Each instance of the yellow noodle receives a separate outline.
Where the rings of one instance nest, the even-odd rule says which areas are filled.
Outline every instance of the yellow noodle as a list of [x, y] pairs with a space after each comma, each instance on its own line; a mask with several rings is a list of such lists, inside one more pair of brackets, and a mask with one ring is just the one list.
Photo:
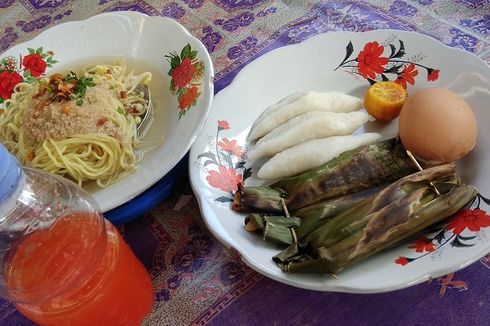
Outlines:
[[[131, 72], [127, 74], [125, 65], [119, 66], [99, 65], [88, 68], [83, 72], [83, 76], [92, 78], [95, 84], [108, 85], [112, 93], [116, 95], [103, 99], [109, 104], [103, 107], [98, 107], [99, 113], [116, 131], [117, 137], [103, 132], [77, 133], [61, 139], [55, 139], [48, 137], [41, 142], [36, 143], [26, 136], [26, 131], [23, 127], [24, 114], [27, 108], [32, 108], [35, 103], [34, 98], [39, 91], [41, 83], [49, 83], [49, 78], [41, 79], [33, 84], [21, 83], [16, 86], [10, 100], [5, 100], [3, 110], [0, 110], [0, 142], [4, 144], [8, 150], [16, 156], [22, 164], [60, 175], [70, 177], [81, 185], [86, 181], [94, 180], [102, 188], [125, 176], [135, 169], [137, 160], [135, 153], [135, 147], [137, 140], [135, 116], [128, 114], [122, 114], [120, 109], [128, 105], [142, 102], [142, 96], [133, 91], [138, 84], [147, 82], [151, 77], [150, 73], [135, 75]], [[120, 92], [124, 92], [128, 97], [123, 100], [116, 96]], [[145, 109], [138, 114], [143, 114], [147, 107], [139, 105]]]

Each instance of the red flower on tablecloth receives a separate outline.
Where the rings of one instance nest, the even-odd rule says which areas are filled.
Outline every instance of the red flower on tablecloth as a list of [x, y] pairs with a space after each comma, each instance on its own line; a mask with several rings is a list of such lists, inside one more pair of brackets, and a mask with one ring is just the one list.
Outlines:
[[414, 85], [416, 81], [415, 77], [419, 75], [419, 70], [424, 69], [427, 71], [427, 81], [434, 81], [438, 79], [440, 70], [429, 67], [422, 64], [420, 59], [404, 59], [405, 55], [405, 46], [401, 39], [398, 46], [392, 42], [389, 43], [383, 42], [382, 45], [376, 41], [366, 43], [361, 51], [353, 57], [354, 47], [351, 41], [346, 45], [346, 54], [343, 60], [334, 70], [341, 68], [345, 71], [353, 75], [358, 75], [365, 79], [371, 84], [381, 81], [393, 81], [401, 85], [406, 88], [407, 84]]
[[205, 66], [203, 60], [197, 60], [197, 56], [198, 52], [192, 49], [190, 44], [188, 44], [181, 50], [180, 54], [173, 52], [165, 56], [168, 60], [170, 67], [167, 75], [171, 76], [170, 87], [171, 93], [177, 96], [179, 112], [178, 116], [179, 120], [191, 107], [196, 105], [197, 100], [200, 95], [199, 89], [202, 83], [202, 79], [204, 75]]
[[222, 140], [218, 142], [218, 146], [223, 150], [240, 158], [243, 154], [242, 146], [238, 146], [237, 144], [237, 140], [234, 139], [230, 141], [229, 139], [225, 138], [222, 139]]
[[209, 171], [209, 175], [206, 179], [210, 185], [223, 191], [233, 193], [238, 189], [238, 185], [242, 183], [242, 175], [238, 174], [234, 168], [228, 168], [225, 166], [219, 166], [217, 171]]
[[190, 58], [185, 58], [178, 67], [175, 68], [172, 73], [172, 81], [177, 88], [180, 89], [184, 88], [191, 80], [193, 75], [195, 71], [195, 69]]
[[23, 81], [22, 77], [19, 73], [15, 72], [4, 71], [0, 73], [0, 97], [5, 100], [10, 99], [13, 92], [15, 86], [19, 83]]
[[37, 77], [43, 75], [48, 67], [52, 67], [57, 61], [53, 59], [54, 53], [51, 51], [44, 52], [41, 46], [39, 49], [28, 48], [29, 54], [20, 59], [21, 66], [18, 60], [12, 56], [0, 59], [0, 103], [2, 103], [6, 100], [11, 98], [16, 85], [22, 82], [33, 83], [37, 82]]
[[226, 130], [230, 129], [229, 123], [225, 120], [218, 120], [218, 129], [221, 130]]
[[357, 60], [357, 68], [359, 72], [364, 78], [368, 78], [375, 79], [377, 74], [381, 74], [384, 70], [384, 66], [388, 63], [388, 57], [381, 57], [384, 51], [384, 47], [380, 46], [378, 42], [374, 41], [375, 42], [370, 42], [365, 45], [363, 50], [358, 53]]
[[416, 252], [431, 252], [435, 250], [435, 247], [433, 243], [426, 238], [424, 237], [421, 238], [413, 242], [408, 248], [413, 249], [415, 249]]
[[47, 65], [47, 64], [43, 59], [41, 55], [37, 53], [33, 53], [26, 56], [22, 59], [22, 63], [24, 67], [24, 70], [29, 71], [32, 77], [37, 77], [44, 73], [46, 69]]
[[413, 63], [412, 63], [407, 66], [406, 66], [398, 77], [395, 81], [395, 83], [397, 83], [406, 89], [407, 87], [407, 83], [414, 85], [415, 82], [414, 77], [418, 76], [418, 71]]
[[204, 159], [203, 163], [198, 163], [201, 169], [208, 169], [208, 167], [214, 165], [217, 169], [207, 171], [206, 179], [211, 186], [229, 194], [217, 197], [215, 200], [219, 202], [232, 202], [234, 193], [238, 190], [238, 186], [246, 180], [251, 174], [251, 169], [245, 167], [244, 154], [243, 146], [238, 145], [237, 139], [223, 138], [219, 137], [220, 132], [231, 128], [227, 120], [218, 120], [216, 138], [214, 141], [210, 141], [210, 148], [214, 148], [197, 156], [197, 159]]
[[455, 234], [459, 235], [466, 229], [467, 229], [473, 232], [478, 232], [481, 228], [490, 227], [490, 216], [486, 214], [486, 212], [480, 209], [476, 209], [474, 210], [464, 210], [459, 212], [449, 223], [445, 228], [447, 230], [451, 230]]
[[441, 72], [437, 69], [428, 69], [427, 72], [428, 73], [427, 78], [428, 81], [433, 81], [437, 80], [439, 76], [439, 72]]
[[468, 289], [468, 285], [467, 282], [459, 280], [453, 280], [455, 273], [451, 273], [447, 275], [442, 277], [437, 278], [437, 280], [440, 286], [441, 286], [439, 292], [439, 296], [442, 297], [446, 294], [447, 290], [448, 289], [453, 288], [451, 289], [456, 289], [459, 291], [464, 291]]
[[186, 90], [179, 99], [179, 106], [180, 110], [185, 110], [189, 109], [192, 105], [194, 105], [199, 94], [198, 92], [198, 88], [194, 86], [189, 89]]

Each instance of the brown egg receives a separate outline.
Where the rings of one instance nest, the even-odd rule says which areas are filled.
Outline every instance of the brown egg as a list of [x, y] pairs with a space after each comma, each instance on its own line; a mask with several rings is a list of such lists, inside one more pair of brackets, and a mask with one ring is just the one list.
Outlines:
[[408, 97], [401, 111], [399, 118], [399, 135], [403, 145], [417, 157], [426, 161], [449, 162], [458, 160], [472, 150], [476, 143], [477, 135], [477, 123], [474, 115], [468, 103], [455, 93], [446, 89], [432, 88], [419, 91]]

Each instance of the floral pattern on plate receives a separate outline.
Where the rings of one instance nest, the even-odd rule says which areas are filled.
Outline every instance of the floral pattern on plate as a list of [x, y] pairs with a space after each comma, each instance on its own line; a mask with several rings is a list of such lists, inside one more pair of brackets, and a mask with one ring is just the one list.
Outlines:
[[[440, 70], [420, 64], [421, 58], [403, 59], [406, 55], [404, 42], [398, 39], [398, 48], [395, 44], [395, 39], [385, 45], [385, 46], [376, 41], [366, 43], [363, 48], [356, 57], [351, 59], [354, 49], [351, 40], [346, 47], [346, 53], [345, 57], [341, 63], [335, 70], [342, 68], [347, 72], [360, 76], [365, 79], [371, 84], [373, 84], [378, 81], [393, 81], [401, 85], [406, 89], [408, 84], [415, 85], [415, 79], [419, 74], [419, 70], [425, 70], [427, 81], [434, 81], [438, 79]], [[389, 55], [385, 53], [387, 48], [391, 49]]]
[[488, 204], [490, 201], [479, 194], [473, 208], [465, 209], [461, 210], [457, 213], [444, 225], [436, 226], [428, 231], [427, 235], [421, 237], [410, 244], [408, 248], [413, 250], [417, 253], [422, 253], [418, 256], [414, 257], [401, 256], [396, 259], [394, 263], [404, 266], [418, 259], [422, 258], [439, 249], [449, 243], [451, 247], [461, 248], [474, 246], [477, 237], [480, 230], [484, 228], [490, 227], [490, 217], [485, 210], [480, 209], [480, 204], [482, 200]]
[[[449, 48], [429, 37], [415, 33], [390, 30], [377, 30], [363, 33], [337, 32], [319, 34], [300, 44], [280, 48], [263, 55], [246, 66], [227, 88], [218, 93], [208, 120], [189, 153], [194, 168], [190, 170], [191, 182], [201, 205], [204, 219], [211, 230], [220, 241], [237, 250], [247, 264], [266, 276], [290, 285], [313, 290], [365, 293], [383, 292], [395, 290], [423, 282], [460, 269], [470, 262], [479, 259], [487, 253], [490, 245], [490, 227], [481, 227], [479, 232], [474, 232], [467, 228], [459, 234], [464, 237], [477, 236], [471, 240], [457, 239], [471, 246], [463, 247], [450, 246], [456, 235], [442, 247], [435, 239], [432, 243], [427, 240], [412, 243], [410, 239], [394, 248], [381, 252], [362, 262], [343, 271], [338, 279], [330, 279], [322, 275], [307, 275], [282, 272], [271, 258], [280, 251], [277, 246], [255, 241], [242, 229], [245, 215], [231, 209], [228, 201], [218, 205], [216, 199], [223, 195], [230, 201], [233, 191], [225, 191], [210, 184], [211, 169], [219, 173], [218, 165], [210, 162], [201, 154], [210, 152], [215, 155], [222, 136], [237, 142], [245, 152], [249, 145], [246, 140], [247, 131], [265, 108], [296, 91], [316, 90], [321, 91], [337, 90], [361, 97], [370, 83], [386, 80], [402, 82], [411, 91], [428, 87], [444, 87], [450, 83], [452, 91], [465, 95], [465, 99], [474, 109], [477, 119], [488, 119], [485, 109], [489, 94], [473, 91], [481, 88], [481, 79], [474, 76], [487, 76], [490, 72], [485, 64], [469, 54]], [[476, 155], [469, 156], [460, 162], [459, 174], [468, 183], [481, 190], [483, 194], [488, 193], [488, 185], [486, 181], [488, 153], [480, 150], [488, 145], [488, 138], [480, 135]], [[388, 125], [370, 124], [365, 130], [380, 132], [386, 138], [396, 136], [396, 126], [394, 122]], [[446, 225], [440, 224], [438, 230], [424, 231], [424, 238], [430, 239], [439, 231], [444, 231], [446, 240], [452, 236], [457, 229], [445, 229]], [[217, 120], [233, 121], [233, 127], [216, 135]], [[415, 263], [407, 263], [405, 267], [393, 262], [399, 257], [416, 258], [428, 253]], [[243, 184], [254, 186], [267, 185], [253, 174]], [[235, 161], [246, 160], [246, 166], [256, 170], [262, 161], [249, 161], [244, 157]], [[488, 203], [482, 201], [479, 209], [490, 213]], [[288, 64], [304, 57], [307, 53], [309, 58], [298, 65]], [[445, 283], [448, 289], [456, 278]]]
[[47, 68], [58, 62], [53, 59], [54, 53], [51, 51], [44, 52], [43, 47], [36, 48], [38, 49], [28, 48], [28, 54], [24, 56], [20, 55], [19, 61], [14, 56], [9, 56], [0, 60], [0, 103], [2, 103], [6, 100], [10, 99], [16, 85], [22, 82], [34, 83], [36, 79], [44, 74]]
[[171, 78], [170, 87], [172, 94], [177, 96], [179, 112], [178, 119], [182, 118], [192, 106], [195, 106], [197, 100], [201, 93], [200, 88], [202, 84], [202, 80], [204, 73], [204, 62], [196, 59], [198, 51], [192, 50], [191, 45], [187, 44], [181, 51], [179, 55], [176, 51], [165, 56], [168, 60], [170, 67], [168, 74]]
[[216, 137], [214, 144], [210, 150], [198, 155], [197, 159], [203, 159], [202, 167], [214, 166], [215, 169], [207, 171], [206, 181], [211, 186], [218, 189], [225, 194], [214, 199], [219, 202], [232, 202], [234, 195], [238, 188], [251, 174], [251, 168], [245, 168], [244, 153], [242, 146], [239, 146], [236, 139], [232, 138], [220, 137], [221, 132], [231, 128], [227, 120], [218, 120]]

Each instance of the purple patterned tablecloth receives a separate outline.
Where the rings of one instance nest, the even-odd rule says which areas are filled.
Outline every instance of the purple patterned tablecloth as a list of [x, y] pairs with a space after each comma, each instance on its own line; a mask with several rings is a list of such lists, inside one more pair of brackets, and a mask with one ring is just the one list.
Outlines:
[[[362, 295], [318, 292], [298, 289], [268, 279], [246, 267], [234, 253], [226, 249], [212, 237], [203, 224], [198, 207], [186, 178], [168, 199], [140, 218], [121, 226], [122, 233], [149, 271], [153, 279], [156, 299], [153, 310], [143, 323], [147, 325], [446, 325], [490, 325], [490, 255], [460, 271], [407, 289], [381, 294]], [[340, 30], [359, 31], [388, 28], [420, 32], [429, 35], [450, 46], [460, 48], [475, 54], [490, 64], [490, 0], [455, 0], [451, 1], [417, 0], [319, 1], [271, 0], [181, 0], [167, 1], [145, 0], [115, 1], [111, 0], [89, 1], [59, 0], [0, 0], [0, 53], [19, 42], [30, 39], [45, 29], [62, 22], [84, 19], [101, 12], [125, 10], [137, 11], [150, 15], [168, 16], [178, 21], [203, 42], [212, 56], [216, 73], [216, 92], [227, 86], [240, 69], [261, 55], [275, 48], [300, 42], [316, 34]], [[0, 301], [0, 325], [32, 325], [8, 302]]]

